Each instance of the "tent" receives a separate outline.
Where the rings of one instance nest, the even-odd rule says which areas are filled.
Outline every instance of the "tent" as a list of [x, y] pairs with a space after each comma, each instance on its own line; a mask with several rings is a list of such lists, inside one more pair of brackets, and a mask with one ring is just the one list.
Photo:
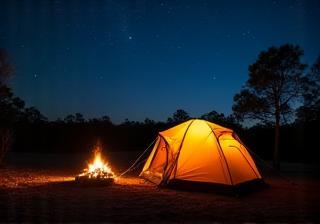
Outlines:
[[233, 130], [218, 125], [204, 120], [196, 119], [192, 119], [181, 124], [159, 133], [152, 151], [146, 161], [140, 176], [158, 185], [166, 185], [176, 180], [227, 185], [233, 186], [256, 180], [263, 180], [255, 164], [246, 147], [241, 141]]

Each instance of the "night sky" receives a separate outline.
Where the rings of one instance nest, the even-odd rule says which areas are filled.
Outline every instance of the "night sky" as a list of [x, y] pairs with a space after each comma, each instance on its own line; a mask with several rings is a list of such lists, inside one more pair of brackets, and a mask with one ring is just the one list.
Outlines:
[[71, 113], [80, 112], [87, 118], [109, 115], [114, 122], [118, 123], [126, 119], [143, 121], [146, 117], [156, 120], [165, 120], [177, 109], [182, 108], [189, 112], [191, 116], [198, 116], [212, 110], [230, 114], [234, 95], [248, 78], [247, 66], [254, 62], [259, 52], [273, 45], [277, 46], [287, 43], [299, 44], [305, 51], [304, 61], [311, 65], [320, 53], [320, 1], [218, 1], [204, 0], [184, 1], [118, 0], [100, 1], [52, 0], [48, 1], [0, 0], [0, 47], [7, 50], [16, 68], [16, 73], [11, 81], [11, 85], [16, 95], [26, 101], [27, 106], [34, 106], [51, 120], [62, 118]]

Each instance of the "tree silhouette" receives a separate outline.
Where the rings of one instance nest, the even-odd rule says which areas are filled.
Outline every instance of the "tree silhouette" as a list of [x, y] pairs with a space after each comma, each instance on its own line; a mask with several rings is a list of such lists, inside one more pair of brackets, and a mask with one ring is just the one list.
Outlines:
[[180, 109], [179, 109], [175, 112], [174, 113], [172, 119], [170, 116], [167, 120], [167, 123], [179, 123], [189, 120], [190, 118], [189, 114], [184, 110]]
[[5, 129], [10, 129], [12, 125], [20, 119], [23, 115], [23, 110], [25, 105], [24, 101], [17, 97], [15, 97], [11, 89], [8, 87], [7, 82], [14, 72], [14, 66], [10, 63], [8, 54], [4, 49], [0, 49], [0, 128]]
[[222, 113], [218, 113], [218, 112], [214, 110], [202, 115], [200, 118], [208, 121], [222, 125], [228, 127], [232, 128], [240, 126], [237, 123], [235, 117], [232, 115], [227, 116], [227, 117]]
[[13, 110], [12, 105], [15, 105], [17, 97], [12, 99], [13, 95], [10, 88], [6, 84], [7, 80], [12, 76], [14, 71], [13, 66], [10, 62], [8, 55], [4, 49], [0, 49], [0, 164], [1, 164], [5, 154], [9, 150], [12, 140], [12, 134], [10, 128], [11, 122], [9, 121], [13, 120]]
[[102, 116], [101, 120], [104, 124], [105, 123], [111, 124], [112, 123], [110, 117], [105, 115], [103, 116]]
[[306, 76], [304, 84], [304, 95], [303, 93], [304, 101], [304, 105], [298, 109], [297, 113], [297, 117], [298, 121], [308, 122], [309, 121], [320, 120], [320, 56], [319, 56], [316, 61], [311, 68], [309, 74]]
[[144, 121], [144, 124], [147, 125], [155, 125], [156, 122], [155, 121], [148, 118], [147, 117]]
[[64, 118], [64, 122], [65, 122], [70, 124], [75, 122], [76, 118], [74, 115], [70, 114], [68, 115]]
[[280, 167], [279, 158], [279, 149], [280, 127], [281, 123], [286, 122], [292, 113], [296, 101], [302, 94], [303, 90], [302, 86], [303, 80], [303, 72], [307, 65], [300, 62], [303, 51], [300, 47], [295, 45], [286, 44], [279, 47], [271, 47], [266, 51], [262, 51], [259, 55], [257, 61], [253, 64], [249, 66], [249, 78], [240, 93], [236, 94], [234, 97], [234, 104], [232, 109], [237, 117], [242, 120], [247, 119], [259, 121], [266, 123], [272, 123], [275, 129], [274, 144], [274, 153], [273, 160], [275, 169]]
[[80, 113], [75, 113], [75, 122], [80, 123], [84, 123], [85, 121], [84, 116]]
[[7, 53], [4, 49], [0, 49], [0, 103], [3, 103], [6, 99], [8, 97], [12, 97], [13, 94], [12, 94], [11, 90], [6, 84], [8, 80], [13, 74], [14, 70], [13, 65], [9, 62], [9, 58]]
[[29, 107], [31, 108], [26, 108], [25, 110], [24, 117], [25, 115], [25, 120], [30, 123], [34, 123], [39, 122], [47, 121], [47, 118], [43, 115], [42, 115], [40, 111], [34, 107]]

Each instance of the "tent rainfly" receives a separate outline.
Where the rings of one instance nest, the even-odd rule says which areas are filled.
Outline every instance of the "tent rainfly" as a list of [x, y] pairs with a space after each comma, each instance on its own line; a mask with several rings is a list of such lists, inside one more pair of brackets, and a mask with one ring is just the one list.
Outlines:
[[166, 185], [176, 180], [218, 184], [234, 186], [256, 180], [261, 180], [262, 178], [252, 158], [244, 145], [234, 131], [207, 121], [198, 119], [191, 119], [191, 120], [159, 133], [154, 146], [139, 176], [159, 185]]

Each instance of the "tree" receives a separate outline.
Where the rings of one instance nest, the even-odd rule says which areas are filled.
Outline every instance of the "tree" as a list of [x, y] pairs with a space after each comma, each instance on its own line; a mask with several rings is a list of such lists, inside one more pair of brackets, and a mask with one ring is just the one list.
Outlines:
[[299, 121], [306, 122], [311, 121], [320, 120], [320, 56], [319, 56], [316, 61], [311, 68], [310, 71], [305, 78], [304, 87], [304, 95], [303, 93], [304, 101], [304, 105], [299, 108], [297, 112], [297, 120]]
[[[9, 88], [6, 85], [7, 80], [12, 76], [14, 72], [14, 68], [10, 61], [9, 62], [9, 57], [7, 53], [4, 49], [0, 49], [0, 97], [6, 96]], [[5, 87], [7, 88], [4, 88]]]
[[218, 113], [218, 112], [214, 110], [210, 112], [202, 115], [200, 118], [208, 121], [222, 125], [228, 127], [232, 128], [239, 127], [240, 127], [239, 123], [238, 125], [235, 118], [232, 114], [226, 117], [223, 113]]
[[112, 123], [110, 117], [106, 115], [102, 116], [101, 120], [103, 123], [110, 124]]
[[80, 123], [84, 123], [85, 121], [84, 116], [80, 113], [75, 113], [75, 122]]
[[2, 102], [5, 101], [7, 97], [11, 97], [13, 95], [10, 88], [6, 85], [8, 80], [13, 74], [14, 71], [13, 66], [10, 62], [9, 59], [7, 52], [3, 49], [0, 49], [0, 103], [4, 103]]
[[9, 57], [7, 53], [4, 49], [0, 49], [0, 128], [10, 128], [14, 122], [16, 122], [21, 114], [24, 107], [24, 101], [17, 97], [14, 97], [12, 90], [8, 87], [7, 83], [10, 78], [13, 74], [14, 72], [14, 68], [9, 59]]
[[49, 120], [43, 115], [42, 115], [40, 111], [34, 107], [29, 107], [31, 108], [26, 108], [25, 111], [25, 120], [30, 123], [43, 122]]
[[155, 121], [148, 118], [147, 117], [144, 121], [145, 126], [146, 125], [148, 125], [152, 126], [156, 124], [156, 122]]
[[7, 80], [12, 76], [14, 72], [13, 65], [10, 63], [8, 55], [4, 49], [0, 49], [0, 165], [4, 157], [11, 145], [12, 139], [12, 131], [10, 130], [10, 126], [8, 121], [8, 114], [12, 114], [11, 105], [16, 101], [12, 101], [13, 95], [10, 88], [6, 84]]
[[137, 121], [132, 121], [127, 118], [124, 120], [125, 121], [120, 124], [123, 126], [136, 126], [141, 125], [141, 123]]
[[75, 122], [76, 118], [74, 115], [70, 114], [71, 115], [67, 115], [64, 119], [64, 123], [65, 122], [70, 124]]
[[0, 119], [2, 122], [2, 124], [8, 127], [10, 127], [15, 123], [19, 122], [20, 121], [24, 118], [25, 114], [24, 107], [25, 109], [25, 102], [21, 99], [18, 97], [14, 97], [13, 95], [9, 97], [6, 97], [5, 103], [0, 106], [2, 110], [2, 115]]
[[179, 109], [174, 113], [172, 119], [170, 116], [167, 120], [167, 123], [179, 123], [189, 120], [190, 118], [189, 114], [184, 110], [180, 109]]
[[303, 50], [297, 45], [286, 44], [279, 47], [271, 47], [266, 51], [262, 51], [259, 55], [257, 61], [253, 64], [249, 66], [249, 78], [241, 91], [234, 96], [234, 101], [233, 110], [237, 118], [241, 120], [248, 119], [248, 120], [261, 121], [265, 123], [272, 123], [275, 129], [273, 162], [275, 168], [280, 168], [279, 153], [280, 125], [290, 119], [295, 105], [302, 95], [303, 90], [302, 85], [304, 79], [303, 76], [303, 72], [307, 65], [301, 62], [301, 58], [303, 55]]

